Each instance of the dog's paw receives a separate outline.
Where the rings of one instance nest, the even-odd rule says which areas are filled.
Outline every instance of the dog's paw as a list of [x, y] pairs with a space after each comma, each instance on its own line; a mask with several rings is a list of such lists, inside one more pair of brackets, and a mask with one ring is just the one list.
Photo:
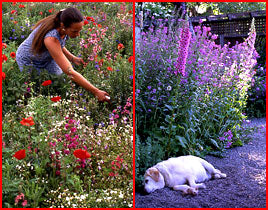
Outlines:
[[214, 174], [213, 178], [216, 179], [220, 179], [221, 178], [220, 174]]
[[191, 187], [187, 189], [187, 194], [194, 195], [194, 196], [198, 194], [198, 188], [193, 188]]
[[207, 188], [205, 187], [207, 186], [203, 183], [199, 184], [198, 188], [203, 189]]
[[226, 174], [222, 173], [221, 172], [221, 177], [224, 178], [228, 177], [227, 176]]
[[213, 178], [216, 179], [225, 178], [228, 176], [226, 174], [222, 173], [216, 173], [218, 174], [214, 174]]

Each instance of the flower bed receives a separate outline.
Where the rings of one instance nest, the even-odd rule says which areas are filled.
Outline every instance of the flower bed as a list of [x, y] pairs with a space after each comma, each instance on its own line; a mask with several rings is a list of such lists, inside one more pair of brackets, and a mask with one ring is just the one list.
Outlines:
[[[3, 103], [3, 119], [2, 123], [3, 139], [2, 161], [3, 165], [3, 207], [53, 207], [72, 208], [109, 207], [133, 207], [133, 166], [132, 89], [133, 85], [132, 72], [133, 54], [132, 31], [132, 3], [21, 3], [3, 3], [3, 53], [2, 57]], [[20, 71], [15, 61], [15, 52], [19, 45], [28, 35], [31, 31], [30, 27], [38, 20], [67, 7], [74, 6], [78, 8], [84, 16], [84, 25], [80, 38], [69, 40], [66, 48], [76, 55], [83, 57], [88, 65], [74, 68], [97, 87], [109, 93], [111, 97], [111, 103], [100, 104], [92, 95], [71, 82], [67, 76], [58, 77], [47, 74], [45, 70], [39, 75], [34, 71], [30, 74]]]
[[210, 28], [197, 26], [192, 34], [187, 21], [183, 20], [176, 21], [177, 28], [171, 19], [158, 20], [159, 26], [155, 28], [151, 27], [147, 31], [141, 32], [141, 38], [136, 41], [136, 94], [135, 100], [136, 108], [136, 135], [135, 148], [136, 184], [140, 187], [143, 174], [147, 168], [162, 160], [175, 156], [191, 154], [198, 156], [203, 156], [207, 154], [222, 155], [227, 148], [243, 145], [246, 141], [243, 134], [246, 132], [240, 127], [247, 117], [245, 111], [248, 95], [252, 80], [255, 74], [258, 55], [254, 46], [256, 35], [253, 19], [248, 38], [242, 43], [231, 47], [227, 44], [222, 47], [213, 41], [218, 37], [210, 32]]

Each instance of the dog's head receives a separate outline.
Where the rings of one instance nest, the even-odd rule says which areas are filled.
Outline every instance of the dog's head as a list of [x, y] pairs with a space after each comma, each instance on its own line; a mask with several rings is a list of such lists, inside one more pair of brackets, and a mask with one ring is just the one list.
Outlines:
[[165, 184], [164, 178], [160, 172], [156, 168], [152, 167], [152, 168], [147, 169], [145, 174], [144, 177], [144, 188], [147, 193], [150, 193], [158, 189], [164, 188]]

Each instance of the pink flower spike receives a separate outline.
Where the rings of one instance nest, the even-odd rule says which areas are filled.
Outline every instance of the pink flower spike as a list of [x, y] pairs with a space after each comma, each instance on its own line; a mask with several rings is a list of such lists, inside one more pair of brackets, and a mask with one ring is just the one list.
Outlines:
[[174, 72], [176, 75], [180, 74], [183, 76], [185, 76], [186, 75], [185, 70], [186, 58], [187, 60], [189, 44], [191, 39], [191, 34], [189, 26], [187, 25], [186, 27], [182, 29], [180, 36], [179, 47], [178, 52], [178, 56], [176, 66], [176, 71]]

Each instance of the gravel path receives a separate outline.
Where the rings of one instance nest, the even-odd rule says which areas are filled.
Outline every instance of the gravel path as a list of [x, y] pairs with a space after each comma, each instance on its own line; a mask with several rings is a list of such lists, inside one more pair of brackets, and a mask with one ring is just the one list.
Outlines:
[[205, 159], [223, 172], [227, 174], [227, 179], [211, 180], [205, 183], [207, 188], [200, 190], [198, 196], [193, 196], [189, 195], [183, 196], [180, 191], [174, 191], [168, 188], [161, 189], [147, 195], [141, 192], [135, 192], [135, 207], [138, 208], [190, 208], [266, 208], [266, 121], [265, 117], [260, 119], [253, 119], [251, 123], [246, 126], [256, 126], [259, 128], [257, 133], [251, 134], [252, 140], [247, 144], [242, 147], [238, 147], [227, 150], [227, 155], [223, 158], [219, 158], [211, 156], [207, 156]]

